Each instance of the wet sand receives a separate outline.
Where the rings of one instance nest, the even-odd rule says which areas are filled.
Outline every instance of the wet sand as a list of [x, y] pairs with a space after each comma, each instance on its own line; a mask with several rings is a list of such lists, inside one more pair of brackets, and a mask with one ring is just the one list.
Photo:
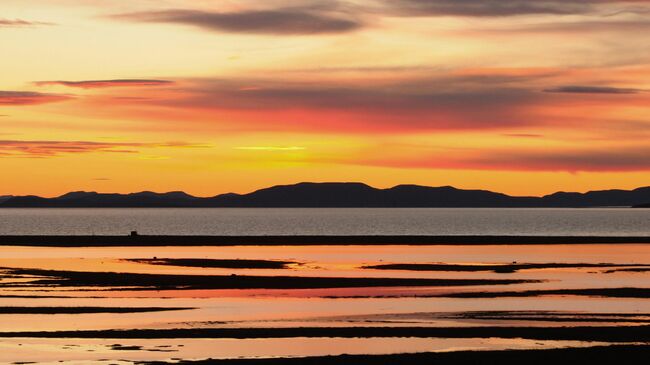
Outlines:
[[561, 359], [604, 359], [612, 355], [620, 362], [628, 354], [647, 353], [650, 340], [650, 285], [645, 270], [650, 259], [650, 245], [637, 244], [593, 245], [556, 244], [488, 245], [340, 245], [329, 246], [217, 246], [72, 247], [0, 246], [0, 362], [18, 362], [88, 364], [164, 364], [174, 358], [189, 364], [230, 362], [249, 363], [410, 363], [431, 362], [454, 363], [508, 363], [512, 361], [534, 363], [540, 358]]
[[546, 290], [534, 290], [515, 292], [479, 292], [457, 293], [452, 293], [444, 296], [454, 298], [486, 298], [509, 297], [531, 297], [549, 295], [567, 295], [590, 296], [617, 298], [650, 298], [650, 289], [646, 288], [592, 288], [588, 289], [568, 289]]
[[609, 273], [622, 272], [632, 272], [641, 273], [650, 272], [650, 268], [616, 268], [618, 269], [614, 269], [605, 271], [605, 273]]
[[472, 320], [503, 322], [511, 321], [516, 322], [551, 322], [575, 324], [580, 323], [595, 323], [642, 324], [650, 323], [650, 314], [640, 313], [591, 313], [567, 311], [474, 311], [452, 312], [425, 312], [403, 313], [392, 313], [369, 315], [357, 315], [339, 316], [315, 318], [314, 321], [323, 322], [332, 321], [330, 322], [362, 323], [397, 324], [402, 323], [413, 324], [445, 319]]

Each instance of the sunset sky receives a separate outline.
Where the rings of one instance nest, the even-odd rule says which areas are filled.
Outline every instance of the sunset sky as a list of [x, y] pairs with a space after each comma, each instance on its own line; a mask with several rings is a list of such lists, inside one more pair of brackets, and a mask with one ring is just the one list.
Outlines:
[[650, 186], [650, 0], [322, 0], [140, 0], [118, 1], [86, 0], [0, 0], [0, 194], [56, 196], [74, 190], [118, 192], [182, 190], [202, 197], [231, 191], [243, 193], [272, 185], [311, 181], [361, 181], [379, 188], [403, 183], [485, 189], [520, 195], [540, 195], [560, 190], [577, 191]]

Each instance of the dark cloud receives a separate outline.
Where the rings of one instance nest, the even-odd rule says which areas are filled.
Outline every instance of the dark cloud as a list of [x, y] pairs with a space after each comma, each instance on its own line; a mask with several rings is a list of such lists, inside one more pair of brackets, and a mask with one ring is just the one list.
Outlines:
[[233, 87], [228, 84], [215, 83], [207, 83], [200, 88], [193, 89], [193, 97], [187, 100], [191, 104], [238, 109], [284, 109], [293, 107], [317, 109], [356, 110], [371, 110], [376, 109], [402, 111], [430, 110], [436, 107], [457, 107], [468, 103], [475, 106], [487, 106], [496, 103], [506, 103], [518, 98], [519, 90], [457, 90], [449, 89], [445, 90], [420, 88], [418, 84], [410, 85], [408, 83], [385, 86], [342, 86], [281, 83], [264, 83], [260, 86], [247, 86]]
[[461, 16], [482, 17], [509, 16], [539, 14], [561, 15], [570, 14], [580, 14], [589, 12], [593, 10], [593, 4], [602, 1], [568, 0], [386, 0], [382, 2], [391, 10], [394, 15], [407, 16]]
[[375, 0], [386, 14], [396, 16], [455, 16], [478, 17], [499, 17], [525, 15], [567, 15], [599, 13], [598, 6], [604, 4], [614, 5], [618, 8], [605, 15], [612, 16], [623, 14], [647, 14], [650, 10], [647, 6], [650, 2], [646, 0]]
[[601, 86], [588, 86], [570, 85], [568, 86], [562, 86], [554, 88], [544, 90], [545, 92], [554, 93], [566, 93], [589, 94], [635, 94], [644, 91], [640, 89], [628, 88], [607, 87]]
[[38, 81], [33, 84], [40, 86], [61, 85], [71, 87], [92, 89], [93, 88], [124, 87], [163, 86], [173, 84], [173, 81], [150, 79], [114, 79], [112, 80], [95, 80], [73, 81]]
[[73, 97], [67, 95], [46, 93], [15, 91], [0, 91], [0, 105], [34, 105], [68, 100]]
[[172, 10], [141, 12], [116, 15], [112, 17], [130, 21], [159, 23], [174, 23], [191, 25], [214, 31], [221, 31], [225, 32], [287, 35], [339, 33], [352, 31], [361, 27], [362, 23], [349, 16], [343, 16], [339, 14], [332, 14], [327, 10], [314, 9], [286, 8], [287, 9], [263, 10], [254, 10], [224, 13], [195, 10]]

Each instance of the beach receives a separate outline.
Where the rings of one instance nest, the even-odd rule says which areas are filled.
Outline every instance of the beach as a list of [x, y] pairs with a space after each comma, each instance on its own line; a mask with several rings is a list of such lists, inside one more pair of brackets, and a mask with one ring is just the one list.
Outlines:
[[649, 351], [650, 335], [650, 260], [650, 247], [644, 237], [535, 237], [345, 236], [295, 237], [265, 236], [236, 237], [216, 236], [8, 236], [0, 237], [0, 317], [0, 344], [5, 350], [0, 361], [56, 362], [94, 364], [241, 363], [337, 363], [382, 364], [396, 361], [458, 363], [470, 363], [479, 359], [494, 363], [533, 362], [540, 358], [629, 358]]

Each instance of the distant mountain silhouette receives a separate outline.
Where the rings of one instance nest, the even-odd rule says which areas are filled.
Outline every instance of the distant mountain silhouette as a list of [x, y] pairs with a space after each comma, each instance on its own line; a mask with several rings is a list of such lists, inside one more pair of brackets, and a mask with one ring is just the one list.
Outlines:
[[199, 198], [193, 197], [182, 192], [159, 193], [147, 192], [143, 192], [128, 194], [103, 194], [95, 192], [71, 192], [55, 198], [44, 198], [36, 196], [21, 196], [11, 197], [4, 201], [0, 201], [0, 207], [68, 207], [72, 208], [95, 207], [192, 207], [193, 203], [202, 200]]
[[0, 197], [0, 207], [171, 207], [342, 207], [587, 207], [610, 206], [631, 206], [650, 201], [650, 186], [631, 190], [610, 190], [575, 193], [560, 192], [541, 197], [517, 197], [484, 190], [462, 190], [450, 186], [432, 187], [413, 185], [400, 185], [386, 189], [377, 189], [362, 183], [301, 183], [293, 185], [280, 185], [245, 194], [230, 193], [206, 198], [195, 197], [182, 192], [157, 193], [151, 192], [143, 192], [128, 194], [108, 194], [93, 192], [73, 192], [54, 198], [44, 198], [36, 196], [10, 196]]

